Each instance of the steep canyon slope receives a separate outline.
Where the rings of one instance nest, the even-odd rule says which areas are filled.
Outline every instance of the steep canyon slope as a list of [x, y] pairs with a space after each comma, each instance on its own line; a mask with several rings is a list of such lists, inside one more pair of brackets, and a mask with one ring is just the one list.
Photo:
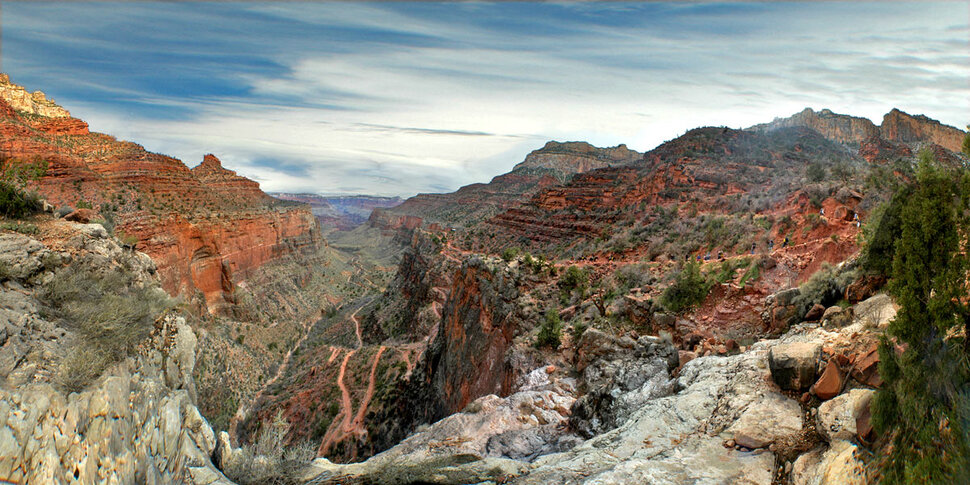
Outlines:
[[102, 219], [133, 240], [138, 249], [148, 253], [158, 264], [164, 288], [172, 294], [182, 295], [214, 313], [231, 313], [235, 286], [245, 281], [250, 272], [268, 262], [288, 254], [313, 251], [321, 241], [318, 225], [306, 207], [299, 204], [282, 202], [263, 193], [257, 183], [224, 168], [214, 155], [206, 155], [200, 165], [190, 169], [174, 158], [148, 152], [142, 146], [103, 134], [90, 132], [87, 125], [36, 93], [28, 96], [25, 89], [13, 84], [5, 74], [0, 80], [0, 152], [6, 159], [46, 161], [47, 172], [36, 184], [36, 188], [51, 204], [75, 208], [90, 207], [97, 213], [94, 217]]

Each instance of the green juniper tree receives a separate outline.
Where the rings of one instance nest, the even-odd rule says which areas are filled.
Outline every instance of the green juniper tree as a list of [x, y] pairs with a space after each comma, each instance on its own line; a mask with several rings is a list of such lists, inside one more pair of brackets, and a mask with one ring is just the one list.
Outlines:
[[920, 156], [915, 182], [908, 197], [897, 201], [903, 205], [899, 211], [900, 236], [895, 245], [889, 289], [901, 306], [880, 346], [880, 372], [885, 384], [876, 394], [873, 411], [873, 425], [887, 440], [887, 453], [883, 461], [882, 483], [970, 483], [970, 467], [968, 463], [968, 386], [970, 382], [963, 331], [967, 315], [966, 290], [967, 259], [961, 248], [965, 243], [966, 171], [946, 169], [938, 165], [929, 153]]

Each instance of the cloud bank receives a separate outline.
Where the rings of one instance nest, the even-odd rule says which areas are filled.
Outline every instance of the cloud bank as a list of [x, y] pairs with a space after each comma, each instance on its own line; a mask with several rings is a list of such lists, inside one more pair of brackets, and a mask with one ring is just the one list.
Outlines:
[[4, 3], [2, 11], [3, 70], [29, 89], [41, 89], [96, 129], [196, 164], [204, 153], [217, 153], [227, 166], [258, 181], [269, 191], [401, 195], [447, 191], [503, 173], [547, 140], [584, 140], [603, 147], [623, 143], [643, 151], [701, 125], [749, 126], [810, 107], [868, 117], [878, 122], [893, 106], [962, 127], [970, 112], [970, 3], [661, 4], [657, 3], [333, 3]]

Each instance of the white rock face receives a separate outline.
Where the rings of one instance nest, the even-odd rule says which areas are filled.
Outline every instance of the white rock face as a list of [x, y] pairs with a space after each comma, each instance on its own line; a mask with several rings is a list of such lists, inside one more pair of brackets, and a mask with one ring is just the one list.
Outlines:
[[[21, 483], [138, 483], [193, 483], [189, 468], [207, 468], [206, 480], [214, 476], [220, 479], [194, 483], [229, 483], [212, 465], [209, 458], [215, 446], [214, 434], [206, 419], [202, 418], [185, 389], [173, 390], [158, 379], [156, 370], [148, 368], [140, 357], [119, 365], [90, 388], [67, 396], [47, 383], [32, 384], [12, 390], [0, 387], [0, 414], [7, 420], [0, 429], [0, 479]], [[180, 319], [171, 319], [163, 325], [187, 334], [192, 330]], [[170, 332], [163, 330], [156, 338], [164, 343]]]
[[[771, 441], [784, 438], [801, 430], [801, 409], [794, 402], [771, 389], [767, 366], [767, 345], [762, 345], [751, 352], [729, 357], [710, 356], [693, 360], [684, 366], [678, 384], [684, 389], [677, 394], [650, 401], [617, 429], [589, 440], [572, 450], [537, 459], [534, 470], [514, 483], [584, 483], [607, 484], [643, 483], [668, 484], [691, 483], [772, 483], [774, 456], [766, 450], [743, 452], [722, 445], [737, 429], [745, 430]], [[770, 414], [775, 417], [763, 427], [755, 427], [756, 418]]]
[[867, 459], [868, 452], [847, 441], [840, 440], [835, 442], [828, 448], [819, 448], [801, 456], [795, 462], [792, 470], [791, 481], [792, 485], [865, 485], [873, 482], [875, 475], [868, 463], [873, 460]]
[[881, 293], [859, 303], [854, 308], [854, 323], [859, 323], [866, 327], [882, 328], [886, 327], [891, 320], [896, 317], [897, 308], [888, 295]]
[[[678, 381], [681, 392], [647, 401], [617, 428], [564, 451], [540, 456], [531, 463], [490, 455], [489, 444], [508, 430], [521, 432], [541, 428], [541, 422], [551, 423], [564, 418], [546, 409], [568, 404], [574, 399], [531, 391], [517, 393], [503, 400], [494, 396], [479, 399], [472, 408], [482, 406], [476, 414], [463, 413], [446, 418], [389, 450], [362, 463], [340, 466], [318, 458], [307, 478], [315, 477], [314, 483], [337, 483], [356, 479], [376, 483], [401, 483], [401, 476], [420, 477], [430, 483], [475, 483], [505, 474], [511, 483], [532, 484], [567, 483], [611, 484], [649, 483], [653, 484], [710, 483], [771, 484], [775, 466], [773, 454], [766, 450], [743, 452], [722, 445], [740, 429], [769, 442], [788, 437], [802, 430], [802, 411], [797, 404], [775, 390], [770, 378], [767, 363], [768, 343], [762, 343], [746, 353], [728, 357], [711, 356], [693, 360], [684, 366]], [[483, 469], [492, 471], [475, 476]]]
[[69, 112], [52, 101], [47, 99], [45, 94], [40, 91], [29, 93], [24, 87], [11, 83], [8, 75], [4, 74], [0, 74], [0, 99], [2, 99], [12, 106], [16, 110], [47, 117], [70, 117]]
[[[314, 461], [306, 476], [323, 482], [339, 483], [348, 476], [369, 483], [406, 483], [410, 480], [434, 483], [472, 483], [520, 473], [529, 468], [528, 461], [539, 454], [553, 452], [574, 446], [581, 439], [561, 432], [567, 421], [570, 408], [575, 400], [573, 379], [560, 379], [547, 384], [544, 390], [528, 390], [515, 393], [506, 398], [490, 395], [477, 399], [463, 411], [436, 422], [425, 431], [411, 436], [392, 448], [360, 464], [338, 465], [322, 458]], [[545, 381], [537, 371], [532, 383]]]
[[192, 373], [195, 364], [196, 336], [182, 318], [171, 315], [156, 323], [150, 337], [142, 343], [137, 354], [115, 364], [84, 390], [68, 394], [52, 385], [52, 377], [62, 359], [78, 346], [73, 332], [41, 317], [37, 295], [64, 264], [82, 265], [93, 272], [119, 265], [130, 271], [138, 283], [152, 283], [156, 267], [146, 255], [121, 248], [98, 224], [80, 225], [63, 222], [56, 228], [64, 239], [57, 242], [58, 250], [52, 251], [34, 239], [18, 234], [0, 234], [0, 264], [9, 270], [0, 279], [0, 479], [15, 483], [48, 484], [73, 483], [230, 484], [209, 461], [217, 443], [212, 429], [195, 406]]
[[862, 405], [874, 395], [874, 391], [867, 389], [854, 389], [821, 404], [818, 409], [818, 417], [817, 430], [827, 441], [832, 442], [838, 440], [852, 440], [856, 438], [856, 418], [859, 414]]

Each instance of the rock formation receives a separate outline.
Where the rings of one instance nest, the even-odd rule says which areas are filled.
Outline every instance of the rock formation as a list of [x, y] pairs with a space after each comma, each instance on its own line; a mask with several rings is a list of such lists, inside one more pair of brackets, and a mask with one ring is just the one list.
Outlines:
[[904, 143], [921, 142], [928, 142], [936, 144], [954, 152], [960, 152], [965, 133], [958, 129], [941, 123], [923, 115], [910, 115], [894, 108], [884, 116], [882, 124], [880, 128], [882, 137], [888, 140]]
[[191, 170], [179, 160], [145, 151], [143, 147], [102, 134], [89, 132], [85, 123], [70, 117], [66, 111], [35, 95], [28, 104], [20, 86], [13, 86], [5, 75], [0, 83], [0, 154], [16, 160], [45, 160], [48, 166], [45, 176], [36, 183], [37, 191], [56, 207], [90, 205], [108, 225], [135, 239], [137, 246], [156, 260], [165, 291], [191, 298], [197, 291], [202, 293], [201, 303], [212, 313], [228, 313], [234, 301], [233, 287], [244, 282], [251, 271], [283, 255], [312, 250], [321, 240], [318, 226], [306, 206], [275, 200], [261, 191], [257, 183], [224, 168], [214, 155], [206, 155], [201, 164]]
[[622, 145], [610, 148], [598, 148], [583, 142], [561, 142], [550, 141], [542, 148], [530, 153], [508, 173], [496, 177], [486, 184], [471, 184], [449, 194], [420, 194], [391, 209], [375, 211], [374, 220], [379, 223], [386, 219], [392, 220], [404, 216], [420, 217], [423, 221], [437, 223], [447, 226], [468, 226], [492, 216], [516, 205], [541, 189], [554, 186], [569, 180], [575, 175], [595, 169], [613, 166], [624, 166], [638, 163], [642, 155]]
[[[209, 460], [216, 448], [215, 433], [195, 406], [196, 392], [193, 376], [198, 339], [182, 317], [170, 313], [157, 321], [149, 336], [132, 356], [120, 360], [83, 389], [70, 393], [62, 388], [72, 354], [83, 351], [76, 322], [52, 320], [46, 307], [55, 273], [66, 271], [87, 271], [106, 274], [114, 268], [124, 268], [134, 285], [156, 285], [154, 264], [147, 255], [123, 248], [99, 226], [57, 222], [44, 229], [44, 242], [18, 234], [0, 233], [0, 267], [5, 268], [0, 287], [0, 434], [0, 479], [18, 483], [160, 483], [231, 484]], [[90, 367], [95, 362], [79, 362]]]
[[0, 98], [10, 105], [13, 109], [27, 113], [52, 118], [70, 118], [69, 112], [56, 104], [53, 100], [47, 99], [45, 94], [41, 91], [36, 91], [29, 93], [24, 87], [12, 83], [7, 74], [0, 73]]
[[924, 115], [910, 115], [894, 108], [884, 116], [881, 125], [877, 126], [868, 119], [834, 113], [826, 108], [818, 112], [808, 108], [788, 118], [778, 118], [769, 123], [754, 126], [748, 129], [763, 132], [785, 127], [805, 127], [815, 130], [827, 138], [840, 142], [857, 146], [872, 139], [882, 139], [893, 142], [902, 143], [924, 142], [936, 144], [954, 152], [959, 152], [965, 133], [959, 129], [943, 124]]

